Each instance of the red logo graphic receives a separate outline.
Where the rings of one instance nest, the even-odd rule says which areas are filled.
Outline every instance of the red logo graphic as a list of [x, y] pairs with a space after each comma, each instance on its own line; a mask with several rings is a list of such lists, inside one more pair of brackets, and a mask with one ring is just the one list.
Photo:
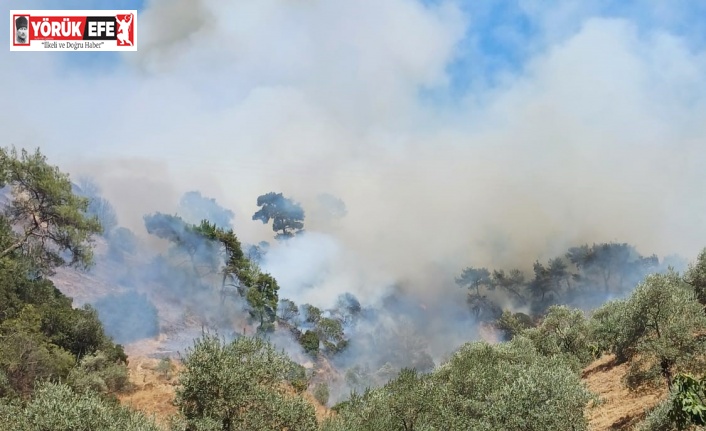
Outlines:
[[134, 46], [134, 29], [133, 20], [134, 18], [132, 14], [127, 14], [125, 15], [116, 15], [116, 22], [118, 27], [117, 31], [117, 35], [118, 45], [125, 46], [125, 45]]

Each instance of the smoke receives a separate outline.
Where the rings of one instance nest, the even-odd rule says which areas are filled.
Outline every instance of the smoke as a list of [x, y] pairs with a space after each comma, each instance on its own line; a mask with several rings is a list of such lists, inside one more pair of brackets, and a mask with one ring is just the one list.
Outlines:
[[[272, 246], [261, 263], [281, 284], [280, 296], [330, 309], [342, 293], [353, 293], [364, 308], [376, 310], [380, 319], [345, 329], [362, 345], [365, 333], [395, 334], [405, 327], [424, 340], [429, 354], [437, 364], [447, 351], [479, 334], [468, 312], [465, 293], [453, 280], [465, 266], [532, 271], [532, 262], [551, 259], [582, 243], [627, 242], [644, 254], [695, 256], [706, 237], [706, 202], [701, 197], [706, 178], [706, 56], [701, 39], [683, 31], [690, 22], [689, 3], [669, 6], [634, 4], [611, 8], [606, 3], [564, 2], [559, 8], [534, 1], [519, 2], [517, 13], [529, 22], [530, 32], [502, 25], [489, 29], [483, 23], [495, 14], [487, 6], [448, 1], [425, 2], [398, 0], [313, 2], [273, 0], [245, 2], [153, 0], [140, 17], [140, 48], [111, 65], [78, 63], [78, 54], [68, 57], [0, 52], [0, 90], [4, 100], [25, 102], [0, 107], [0, 125], [8, 142], [27, 147], [41, 146], [51, 160], [73, 175], [91, 175], [116, 210], [118, 222], [141, 239], [144, 253], [164, 252], [166, 245], [145, 231], [144, 214], [184, 212], [179, 202], [184, 193], [198, 190], [238, 217], [229, 220], [245, 245], [273, 239], [271, 227], [251, 220], [258, 196], [273, 190], [293, 198], [312, 214], [304, 220], [306, 234]], [[136, 286], [170, 285], [174, 309], [159, 316], [175, 323], [186, 317], [184, 293], [192, 286], [189, 275], [153, 259], [133, 258], [150, 265], [128, 277]], [[372, 352], [371, 368], [389, 359], [388, 349], [351, 345], [340, 361], [345, 366]], [[345, 202], [345, 215], [332, 220], [314, 211], [325, 192]], [[218, 297], [204, 292], [188, 305], [197, 311], [220, 310]], [[241, 328], [220, 312], [211, 320]], [[489, 54], [494, 43], [498, 46], [502, 62]], [[404, 298], [392, 308], [389, 298]]]

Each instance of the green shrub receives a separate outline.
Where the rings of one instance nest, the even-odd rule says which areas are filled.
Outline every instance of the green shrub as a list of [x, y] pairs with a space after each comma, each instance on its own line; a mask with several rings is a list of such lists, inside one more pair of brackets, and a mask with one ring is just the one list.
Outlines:
[[306, 353], [314, 357], [318, 354], [319, 350], [319, 346], [320, 342], [319, 337], [316, 332], [307, 330], [301, 337], [299, 341]]
[[183, 361], [184, 370], [180, 375], [180, 384], [176, 391], [176, 403], [185, 418], [189, 430], [201, 423], [221, 423], [219, 431], [274, 429], [286, 428], [307, 431], [316, 429], [316, 420], [313, 406], [297, 396], [287, 395], [284, 383], [292, 371], [291, 360], [283, 353], [277, 352], [271, 344], [259, 338], [241, 337], [230, 343], [223, 343], [217, 336], [205, 335], [195, 341], [193, 348], [188, 349]]
[[325, 406], [328, 404], [329, 396], [330, 394], [328, 385], [325, 383], [320, 383], [314, 388], [313, 395], [316, 400], [321, 404]]
[[685, 372], [702, 369], [706, 352], [706, 344], [701, 336], [706, 330], [706, 317], [701, 306], [695, 298], [693, 291], [676, 273], [649, 275], [626, 300], [607, 304], [595, 313], [595, 333], [607, 341], [619, 360], [630, 361], [630, 368], [626, 377], [628, 385], [634, 388], [646, 383], [666, 382], [667, 386], [671, 386], [671, 377], [676, 372]]
[[539, 353], [549, 357], [557, 355], [563, 356], [577, 368], [581, 368], [590, 362], [594, 358], [591, 340], [591, 334], [588, 322], [582, 311], [564, 306], [550, 306], [539, 327], [527, 329], [521, 332], [522, 335], [532, 340]]
[[33, 431], [37, 430], [58, 431], [159, 431], [159, 428], [142, 414], [122, 407], [118, 404], [107, 401], [93, 393], [79, 394], [73, 392], [67, 385], [44, 382], [39, 385], [32, 398], [23, 410], [18, 404], [0, 404], [0, 420], [6, 429], [16, 431]]

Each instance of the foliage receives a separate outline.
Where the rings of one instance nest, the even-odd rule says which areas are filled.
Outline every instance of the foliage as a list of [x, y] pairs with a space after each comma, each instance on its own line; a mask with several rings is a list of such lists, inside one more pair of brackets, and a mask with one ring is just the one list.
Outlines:
[[15, 403], [0, 402], [0, 421], [5, 429], [16, 431], [33, 431], [37, 430], [56, 431], [92, 431], [96, 430], [113, 431], [160, 431], [156, 424], [141, 413], [135, 412], [104, 399], [93, 393], [80, 394], [73, 391], [67, 385], [45, 382], [41, 382], [25, 408]]
[[163, 357], [159, 362], [155, 370], [161, 374], [162, 374], [164, 378], [170, 380], [175, 369], [175, 366], [170, 357]]
[[569, 361], [573, 361], [579, 368], [588, 364], [594, 357], [588, 321], [582, 311], [564, 306], [553, 305], [549, 308], [547, 313], [538, 327], [524, 330], [520, 334], [532, 340], [539, 353], [549, 357], [557, 355], [565, 355]]
[[327, 406], [330, 394], [328, 384], [324, 383], [319, 383], [321, 384], [316, 385], [313, 391], [313, 395], [316, 400], [322, 405]]
[[670, 413], [672, 404], [673, 394], [671, 394], [668, 398], [664, 400], [648, 412], [644, 419], [639, 424], [636, 428], [640, 431], [671, 431], [678, 430], [674, 422], [670, 417]]
[[303, 333], [299, 341], [303, 348], [305, 352], [314, 357], [318, 355], [320, 343], [320, 339], [316, 332], [308, 330]]
[[628, 299], [608, 304], [596, 312], [595, 317], [599, 323], [596, 332], [606, 339], [619, 360], [628, 360], [632, 363], [627, 377], [629, 386], [635, 387], [647, 382], [663, 379], [669, 388], [674, 371], [687, 371], [703, 365], [703, 355], [706, 351], [706, 346], [703, 339], [700, 335], [706, 331], [706, 319], [701, 306], [694, 298], [693, 292], [675, 272], [664, 274], [657, 274], [649, 276], [639, 285]]
[[299, 309], [296, 304], [292, 300], [286, 299], [280, 299], [278, 309], [280, 319], [288, 323], [293, 325], [297, 325], [297, 321], [299, 314]]
[[706, 247], [699, 254], [695, 262], [689, 265], [689, 267], [684, 276], [685, 282], [689, 284], [693, 288], [696, 298], [702, 305], [706, 305]]
[[347, 341], [344, 337], [343, 328], [340, 321], [330, 318], [320, 318], [317, 323], [315, 330], [323, 344], [327, 352], [335, 354], [343, 350], [347, 345]]
[[303, 223], [305, 216], [304, 211], [300, 205], [292, 200], [284, 197], [281, 193], [270, 192], [257, 198], [257, 206], [261, 208], [253, 215], [252, 220], [259, 220], [264, 224], [268, 223], [271, 219], [273, 221], [272, 230], [277, 232], [276, 239], [287, 239], [299, 233], [303, 230]]
[[304, 304], [301, 308], [304, 319], [304, 322], [312, 324], [317, 324], [322, 317], [322, 311], [318, 308], [312, 305], [308, 304]]
[[496, 321], [495, 326], [503, 332], [506, 340], [509, 340], [523, 331], [534, 326], [534, 323], [529, 315], [519, 312], [515, 313], [505, 310], [502, 314], [500, 318]]
[[180, 377], [180, 384], [176, 391], [176, 403], [190, 427], [204, 420], [219, 424], [219, 430], [227, 431], [245, 429], [259, 430], [287, 428], [301, 430], [316, 430], [316, 422], [313, 407], [301, 398], [287, 395], [283, 385], [291, 369], [290, 360], [282, 353], [278, 353], [272, 345], [259, 338], [241, 337], [226, 345], [218, 337], [206, 334], [194, 341], [194, 346], [188, 350], [183, 362], [185, 368]]
[[38, 149], [33, 154], [23, 150], [18, 153], [16, 149], [0, 149], [0, 187], [11, 186], [13, 199], [3, 215], [2, 224], [16, 227], [17, 231], [4, 230], [0, 251], [0, 259], [18, 253], [29, 258], [35, 273], [52, 275], [56, 267], [67, 265], [84, 269], [89, 267], [93, 262], [93, 255], [91, 247], [92, 235], [101, 233], [102, 229], [97, 218], [87, 217], [88, 199], [74, 195], [69, 177], [57, 168], [48, 164], [45, 157]]
[[671, 406], [668, 417], [676, 424], [679, 429], [684, 429], [691, 425], [706, 426], [706, 378], [698, 379], [689, 374], [678, 374], [674, 379], [672, 391]]
[[354, 430], [379, 431], [398, 430], [496, 430], [586, 430], [587, 424], [582, 411], [591, 397], [574, 372], [559, 358], [546, 358], [536, 351], [530, 341], [520, 337], [511, 342], [495, 346], [480, 342], [466, 344], [445, 364], [430, 375], [421, 375], [411, 369], [404, 369], [397, 377], [382, 388], [365, 390], [362, 394], [354, 393], [347, 403], [336, 406], [339, 414], [322, 424], [323, 431]]
[[127, 390], [130, 386], [127, 368], [120, 362], [110, 358], [104, 353], [99, 351], [83, 357], [78, 365], [72, 369], [67, 378], [67, 382], [77, 393], [85, 393], [91, 391], [100, 394], [112, 394]]

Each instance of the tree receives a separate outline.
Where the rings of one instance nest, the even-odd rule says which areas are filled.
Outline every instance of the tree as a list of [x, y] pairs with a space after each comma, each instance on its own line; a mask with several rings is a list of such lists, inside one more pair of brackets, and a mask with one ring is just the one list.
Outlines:
[[577, 309], [571, 309], [566, 306], [553, 305], [549, 308], [540, 325], [536, 327], [523, 330], [520, 335], [532, 340], [538, 352], [549, 357], [563, 354], [568, 359], [568, 363], [574, 362], [579, 368], [588, 364], [593, 358], [593, 352], [588, 321], [582, 311]]
[[689, 267], [684, 277], [685, 282], [689, 284], [693, 289], [697, 299], [702, 305], [706, 305], [706, 247], [699, 254], [695, 262], [689, 265]]
[[262, 208], [253, 215], [252, 220], [260, 220], [264, 224], [268, 223], [271, 219], [273, 221], [272, 230], [277, 232], [276, 239], [285, 239], [290, 238], [299, 233], [303, 230], [303, 223], [305, 216], [304, 211], [300, 205], [292, 200], [284, 197], [281, 193], [270, 192], [257, 198], [257, 206]]
[[691, 290], [675, 272], [649, 275], [635, 290], [629, 298], [606, 305], [597, 311], [593, 317], [598, 320], [598, 330], [603, 337], [609, 338], [612, 349], [619, 359], [631, 361], [627, 378], [629, 387], [636, 387], [646, 382], [654, 382], [662, 379], [670, 388], [674, 372], [687, 372], [705, 366], [703, 356], [706, 352], [706, 345], [701, 335], [706, 331], [706, 316]]
[[89, 430], [116, 431], [159, 431], [160, 427], [155, 424], [153, 419], [148, 418], [143, 414], [103, 399], [95, 393], [76, 393], [68, 385], [49, 382], [39, 382], [35, 395], [24, 408], [0, 401], [0, 421], [3, 425], [3, 429], [18, 431], [45, 430], [59, 431], [70, 430], [80, 431]]
[[13, 199], [5, 211], [3, 222], [14, 228], [11, 237], [1, 246], [0, 259], [7, 257], [14, 253], [31, 256], [35, 271], [41, 274], [52, 275], [56, 267], [65, 265], [85, 269], [93, 263], [92, 236], [103, 232], [100, 223], [96, 217], [88, 217], [86, 213], [89, 203], [88, 199], [74, 195], [69, 177], [57, 168], [48, 164], [45, 157], [38, 149], [32, 154], [23, 149], [19, 154], [15, 148], [0, 150], [0, 187], [11, 186]]
[[484, 268], [479, 268], [467, 267], [462, 272], [460, 276], [456, 278], [456, 283], [462, 288], [466, 288], [470, 290], [475, 290], [476, 296], [481, 296], [480, 288], [485, 287], [489, 289], [494, 287], [491, 282], [490, 273], [488, 269]]
[[297, 324], [296, 320], [299, 316], [299, 309], [296, 304], [292, 301], [285, 298], [280, 300], [278, 308], [279, 318], [288, 323], [293, 325]]
[[493, 285], [497, 288], [498, 287], [512, 295], [520, 305], [524, 305], [526, 299], [521, 291], [525, 288], [525, 275], [518, 269], [513, 269], [507, 273], [503, 270], [495, 270], [493, 271], [491, 280]]
[[258, 272], [252, 284], [247, 287], [246, 299], [251, 308], [251, 313], [252, 317], [258, 320], [260, 325], [258, 330], [268, 332], [275, 330], [273, 325], [276, 318], [276, 313], [278, 301], [278, 293], [279, 287], [275, 279], [270, 274]]
[[178, 254], [187, 253], [195, 278], [200, 278], [210, 274], [215, 274], [218, 270], [219, 261], [218, 250], [218, 244], [214, 241], [210, 240], [207, 222], [199, 226], [185, 222], [182, 218], [176, 215], [170, 215], [157, 212], [143, 217], [146, 229], [148, 233], [171, 242], [174, 246], [173, 251]]
[[79, 180], [79, 184], [75, 188], [75, 194], [89, 199], [89, 204], [87, 210], [87, 215], [94, 216], [99, 220], [103, 229], [103, 235], [107, 237], [111, 234], [112, 230], [118, 226], [118, 221], [116, 211], [110, 202], [101, 196], [101, 190], [99, 186], [90, 179], [84, 177]]
[[197, 425], [209, 423], [220, 431], [282, 429], [313, 431], [317, 429], [314, 407], [299, 396], [288, 395], [284, 384], [294, 365], [286, 355], [277, 351], [271, 344], [261, 338], [241, 337], [227, 344], [215, 336], [206, 334], [194, 341], [194, 346], [188, 349], [183, 361], [184, 369], [180, 376], [179, 385], [176, 391], [176, 403], [186, 420], [187, 429], [201, 429]]

